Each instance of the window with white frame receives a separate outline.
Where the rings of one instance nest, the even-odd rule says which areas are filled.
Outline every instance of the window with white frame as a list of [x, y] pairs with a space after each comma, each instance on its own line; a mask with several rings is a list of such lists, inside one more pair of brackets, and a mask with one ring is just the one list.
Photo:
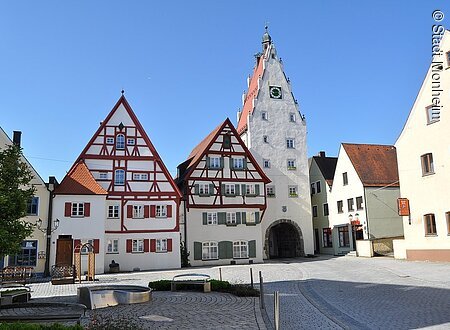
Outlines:
[[71, 214], [72, 217], [83, 216], [84, 216], [84, 203], [80, 203], [74, 202], [76, 203], [72, 203]]
[[100, 180], [104, 180], [108, 179], [108, 173], [106, 172], [99, 172], [99, 178]]
[[106, 139], [106, 143], [109, 144], [114, 144], [114, 138], [112, 137], [107, 137]]
[[135, 253], [139, 253], [144, 252], [144, 240], [142, 239], [133, 239], [132, 242], [132, 252]]
[[156, 252], [167, 252], [167, 239], [163, 238], [165, 239], [156, 239]]
[[207, 215], [207, 225], [217, 225], [218, 221], [217, 220], [217, 212], [208, 212]]
[[208, 183], [200, 183], [198, 187], [199, 187], [199, 195], [210, 195], [210, 193], [211, 193], [209, 188], [210, 188]]
[[298, 197], [298, 190], [297, 186], [290, 186], [288, 187], [289, 197]]
[[109, 239], [107, 242], [107, 253], [117, 253], [119, 252], [118, 243], [118, 239]]
[[440, 108], [432, 105], [426, 107], [427, 123], [428, 124], [432, 124], [436, 122], [440, 121]]
[[94, 245], [94, 240], [92, 239], [82, 240], [81, 244], [83, 244], [83, 245], [87, 243], [91, 245], [90, 246], [88, 245], [82, 246], [84, 247], [80, 250], [81, 254], [88, 254], [90, 249], [93, 249]]
[[296, 164], [295, 159], [288, 159], [287, 162], [287, 169], [290, 170], [295, 170], [296, 168]]
[[133, 218], [144, 218], [144, 206], [142, 205], [133, 205]]
[[318, 215], [318, 209], [317, 205], [314, 205], [312, 208], [312, 213], [313, 217], [317, 217]]
[[261, 114], [261, 118], [264, 120], [268, 120], [268, 113], [266, 111], [262, 111]]
[[156, 205], [156, 217], [159, 218], [167, 217], [167, 205]]
[[18, 254], [14, 255], [10, 255], [8, 259], [8, 266], [31, 266], [35, 267], [37, 265], [37, 261], [38, 251], [37, 253], [38, 241], [36, 240], [25, 240], [21, 242], [20, 247]]
[[434, 174], [434, 165], [432, 153], [428, 153], [421, 156], [422, 171], [422, 175], [424, 176], [432, 174]]
[[266, 187], [267, 197], [275, 197], [275, 187], [273, 186], [268, 186]]
[[148, 173], [133, 173], [133, 180], [138, 181], [148, 181]]
[[125, 148], [125, 136], [122, 134], [118, 134], [116, 137], [116, 149], [118, 149], [120, 150]]
[[236, 194], [235, 189], [235, 184], [225, 184], [225, 195], [229, 195], [232, 196]]
[[245, 192], [246, 195], [254, 195], [256, 194], [255, 189], [255, 185], [253, 184], [246, 184], [245, 187], [246, 191]]
[[108, 218], [119, 218], [119, 205], [109, 205], [108, 208]]
[[295, 122], [296, 120], [296, 118], [295, 113], [291, 113], [290, 112], [289, 117], [290, 122]]
[[292, 149], [295, 148], [295, 140], [292, 138], [287, 138], [286, 141], [286, 146], [288, 149]]
[[269, 143], [269, 139], [267, 135], [263, 135], [263, 142], [265, 143]]
[[231, 159], [233, 160], [233, 168], [236, 169], [243, 169], [244, 167], [244, 159], [242, 158], [235, 158]]
[[227, 212], [226, 215], [226, 220], [227, 224], [236, 224], [236, 213], [234, 212]]
[[270, 160], [268, 159], [263, 159], [263, 167], [266, 168], [270, 168]]
[[248, 242], [246, 241], [234, 241], [233, 244], [233, 258], [248, 258]]
[[127, 141], [127, 145], [135, 145], [135, 139], [133, 138], [128, 138]]
[[255, 223], [256, 221], [256, 213], [254, 212], [247, 212], [246, 215], [246, 222], [249, 223]]
[[38, 215], [39, 197], [34, 196], [30, 198], [27, 203], [27, 215]]
[[209, 168], [220, 168], [221, 166], [221, 158], [219, 157], [210, 157], [209, 160]]
[[209, 260], [218, 259], [218, 243], [216, 242], [203, 242], [202, 245], [202, 259], [205, 260]]
[[114, 182], [115, 185], [124, 185], [125, 179], [125, 171], [121, 169], [119, 169], [115, 171], [115, 175]]
[[437, 235], [436, 226], [435, 215], [433, 214], [426, 214], [425, 216], [424, 214], [425, 231], [425, 235], [428, 236], [435, 236]]

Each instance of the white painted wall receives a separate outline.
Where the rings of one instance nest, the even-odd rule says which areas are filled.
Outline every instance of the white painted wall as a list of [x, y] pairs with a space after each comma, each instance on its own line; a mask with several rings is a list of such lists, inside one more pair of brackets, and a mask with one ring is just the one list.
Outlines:
[[[443, 71], [432, 72], [431, 65], [428, 71], [405, 125], [396, 143], [401, 189], [401, 197], [410, 199], [411, 223], [407, 217], [403, 217], [403, 222], [405, 234], [405, 250], [447, 250], [448, 259], [450, 260], [450, 240], [445, 213], [450, 211], [450, 136], [449, 132], [450, 126], [450, 66], [444, 55], [450, 50], [450, 32], [446, 31], [440, 46], [443, 56], [434, 56], [433, 61], [437, 63], [441, 62], [443, 66]], [[432, 104], [433, 96], [432, 85], [435, 81], [436, 89], [443, 90], [434, 102], [442, 106], [440, 113], [440, 121], [428, 125], [426, 114], [426, 107]], [[432, 152], [434, 163], [434, 175], [422, 176], [421, 155]], [[435, 213], [437, 236], [425, 236], [425, 227], [423, 216], [429, 213]]]

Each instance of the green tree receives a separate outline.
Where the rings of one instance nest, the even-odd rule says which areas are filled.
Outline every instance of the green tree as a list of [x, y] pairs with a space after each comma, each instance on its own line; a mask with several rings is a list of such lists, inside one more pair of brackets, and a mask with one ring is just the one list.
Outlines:
[[27, 202], [32, 198], [35, 189], [29, 184], [33, 177], [32, 173], [27, 164], [24, 163], [21, 158], [22, 154], [21, 148], [15, 145], [11, 145], [0, 151], [0, 256], [16, 254], [20, 249], [20, 243], [33, 232], [34, 225], [22, 219], [27, 215]]

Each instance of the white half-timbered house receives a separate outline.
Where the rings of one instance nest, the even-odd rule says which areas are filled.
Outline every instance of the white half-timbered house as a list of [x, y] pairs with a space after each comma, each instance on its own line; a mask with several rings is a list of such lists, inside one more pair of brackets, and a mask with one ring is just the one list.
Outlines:
[[92, 242], [97, 256], [96, 265], [97, 272], [108, 271], [108, 266], [113, 260], [119, 264], [121, 270], [129, 271], [135, 269], [145, 270], [152, 269], [180, 268], [180, 241], [178, 215], [181, 194], [139, 121], [123, 94], [82, 152], [69, 172], [55, 191], [53, 218], [59, 218], [60, 225], [53, 235], [53, 263], [62, 264], [72, 264], [73, 250], [76, 243]]
[[261, 230], [261, 224], [266, 208], [265, 185], [270, 182], [253, 157], [237, 133], [230, 120], [226, 119], [223, 123], [211, 132], [191, 153], [186, 161], [178, 166], [178, 175], [177, 182], [184, 196], [184, 206], [182, 210], [182, 231], [190, 257], [190, 263], [194, 265], [231, 264], [262, 262], [263, 258], [263, 248]]

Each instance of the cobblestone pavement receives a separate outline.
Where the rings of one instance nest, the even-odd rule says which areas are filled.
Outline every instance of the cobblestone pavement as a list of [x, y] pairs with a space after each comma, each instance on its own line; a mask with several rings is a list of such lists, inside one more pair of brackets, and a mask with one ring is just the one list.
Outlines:
[[[193, 272], [209, 274], [213, 278], [226, 280], [235, 283], [249, 283], [252, 268], [255, 285], [258, 285], [260, 270], [264, 279], [266, 310], [261, 314], [257, 298], [239, 298], [228, 294], [191, 292], [153, 292], [153, 301], [145, 304], [111, 307], [88, 312], [90, 317], [95, 314], [130, 317], [146, 329], [261, 329], [265, 328], [263, 317], [268, 328], [273, 327], [273, 291], [280, 291], [281, 309], [281, 329], [415, 329], [419, 328], [450, 329], [450, 263], [437, 263], [400, 261], [389, 258], [366, 258], [321, 256], [309, 259], [302, 258], [280, 260], [263, 264], [226, 266], [218, 267], [195, 268], [170, 271], [160, 271], [99, 275], [95, 285], [112, 284], [148, 285], [149, 280], [171, 279], [174, 275]], [[54, 286], [47, 282], [31, 284], [33, 299], [72, 302], [76, 302], [76, 290], [78, 286], [93, 285], [88, 282], [78, 284]], [[165, 321], [153, 320], [165, 316]]]

